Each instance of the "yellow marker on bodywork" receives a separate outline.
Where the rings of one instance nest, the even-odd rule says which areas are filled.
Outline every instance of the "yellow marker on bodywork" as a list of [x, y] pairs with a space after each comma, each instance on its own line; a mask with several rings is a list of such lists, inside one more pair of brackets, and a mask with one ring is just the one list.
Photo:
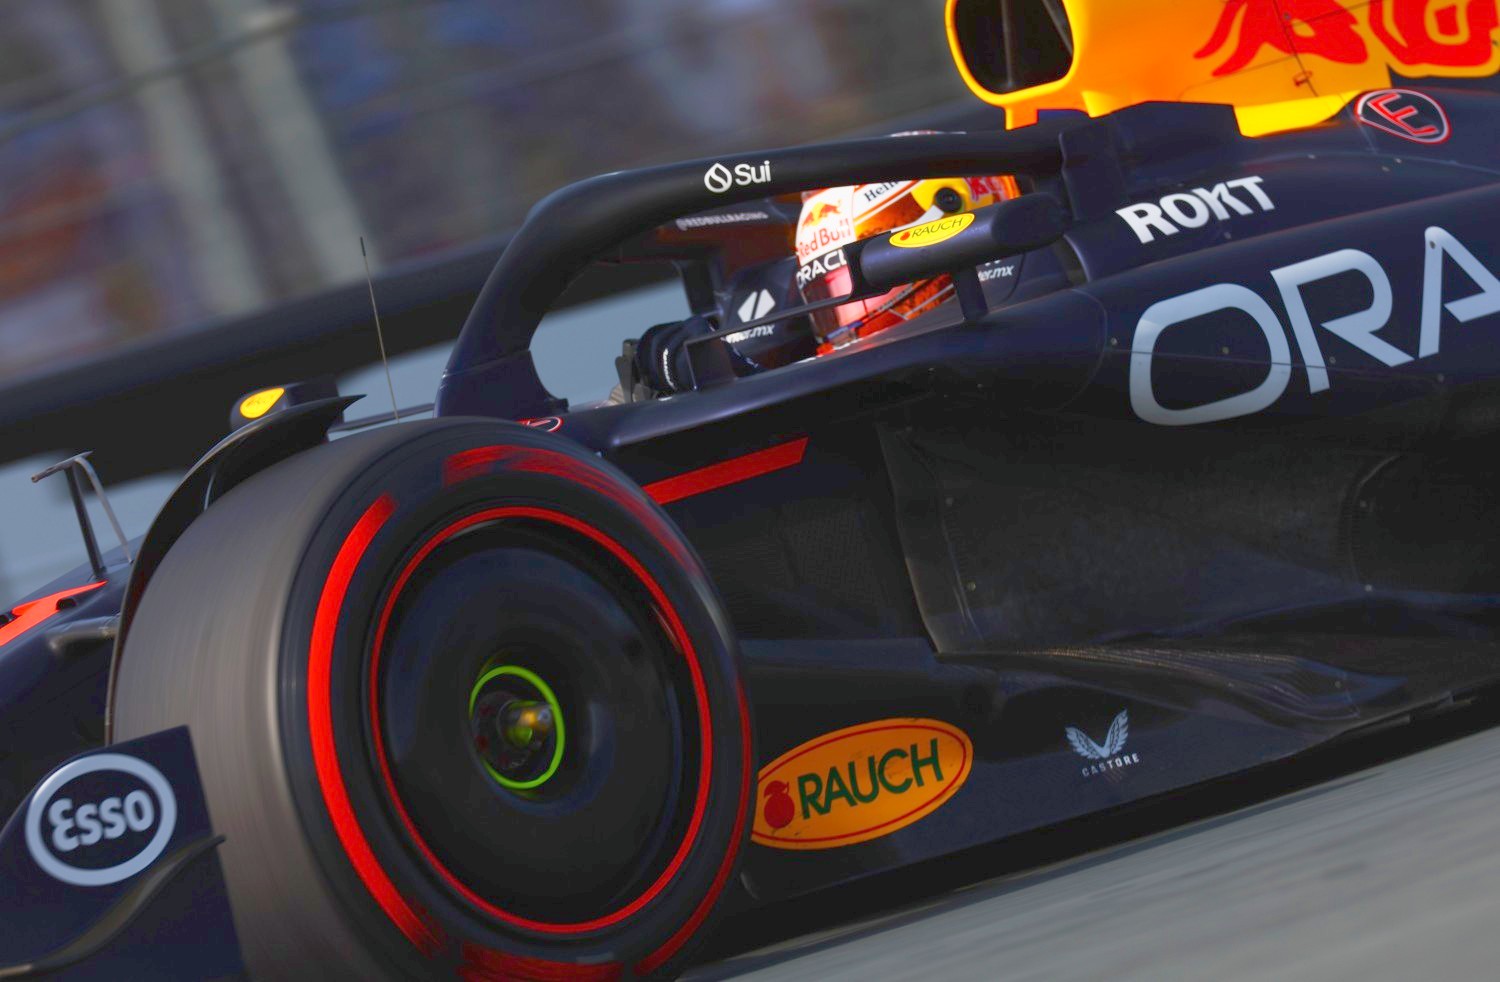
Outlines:
[[893, 233], [888, 240], [891, 245], [904, 248], [918, 248], [934, 244], [948, 239], [960, 233], [973, 222], [974, 217], [973, 213], [960, 213], [910, 227]]
[[251, 394], [242, 401], [239, 407], [240, 414], [247, 419], [256, 419], [266, 414], [281, 398], [285, 392], [284, 387], [275, 387]]

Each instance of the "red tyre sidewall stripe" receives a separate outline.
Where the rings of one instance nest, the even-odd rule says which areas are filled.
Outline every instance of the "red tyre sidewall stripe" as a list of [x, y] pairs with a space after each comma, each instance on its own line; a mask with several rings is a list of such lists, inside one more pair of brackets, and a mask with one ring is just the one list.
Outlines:
[[508, 445], [491, 445], [455, 453], [444, 462], [442, 469], [444, 486], [450, 486], [483, 475], [499, 464], [510, 470], [554, 476], [582, 485], [605, 496], [643, 524], [676, 561], [686, 568], [696, 570], [697, 565], [682, 544], [668, 532], [663, 517], [637, 496], [626, 492], [614, 478], [556, 450]]
[[332, 720], [332, 661], [342, 607], [355, 571], [375, 536], [394, 513], [395, 501], [384, 494], [366, 509], [338, 550], [318, 602], [311, 639], [307, 679], [308, 695], [308, 724], [317, 781], [340, 844], [366, 889], [399, 930], [421, 951], [431, 954], [442, 945], [437, 932], [399, 892], [374, 854], [355, 815], [339, 763]]
[[636, 972], [641, 975], [649, 975], [671, 959], [701, 927], [727, 883], [737, 857], [744, 832], [748, 798], [751, 792], [753, 751], [749, 709], [743, 687], [739, 687], [738, 698], [741, 715], [741, 743], [743, 759], [740, 797], [729, 848], [712, 885], [688, 919], [662, 946], [636, 964]]
[[461, 950], [463, 960], [457, 975], [466, 982], [614, 982], [622, 978], [622, 965], [617, 962], [594, 964], [563, 963], [514, 955], [465, 944]]

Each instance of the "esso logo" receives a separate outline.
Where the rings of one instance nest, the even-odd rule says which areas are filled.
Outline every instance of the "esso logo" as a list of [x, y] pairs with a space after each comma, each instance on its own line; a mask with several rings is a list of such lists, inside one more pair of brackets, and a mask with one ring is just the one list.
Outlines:
[[120, 882], [148, 868], [164, 851], [175, 828], [178, 807], [170, 784], [157, 768], [133, 756], [104, 752], [77, 760], [58, 769], [39, 786], [29, 806], [25, 821], [25, 838], [32, 858], [49, 876], [76, 886], [102, 886]]
[[545, 417], [524, 419], [518, 420], [521, 425], [546, 432], [554, 432], [562, 426], [562, 418], [555, 416], [547, 416]]

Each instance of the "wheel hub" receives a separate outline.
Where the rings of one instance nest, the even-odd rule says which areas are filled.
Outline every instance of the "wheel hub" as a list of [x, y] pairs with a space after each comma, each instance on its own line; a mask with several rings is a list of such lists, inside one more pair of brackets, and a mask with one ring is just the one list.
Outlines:
[[513, 791], [529, 791], [540, 788], [555, 775], [563, 759], [566, 743], [564, 716], [559, 700], [549, 685], [536, 673], [518, 665], [502, 665], [486, 668], [471, 689], [468, 713], [474, 748], [489, 775], [501, 786]]
[[[483, 902], [525, 918], [562, 922], [585, 921], [641, 884], [661, 877], [692, 816], [684, 802], [697, 791], [690, 681], [648, 592], [624, 569], [569, 537], [520, 521], [482, 525], [425, 554], [392, 602], [381, 654], [379, 723], [395, 793], [420, 841], [449, 874]], [[517, 879], [521, 868], [547, 869], [548, 877]]]

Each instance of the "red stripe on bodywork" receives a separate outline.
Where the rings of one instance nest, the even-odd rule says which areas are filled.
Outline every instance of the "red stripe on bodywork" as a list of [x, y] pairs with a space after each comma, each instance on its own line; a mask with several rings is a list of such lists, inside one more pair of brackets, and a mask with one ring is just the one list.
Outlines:
[[389, 495], [383, 495], [370, 505], [347, 536], [335, 557], [318, 602], [310, 645], [308, 675], [308, 721], [317, 780], [337, 836], [355, 871], [377, 903], [418, 950], [431, 954], [442, 945], [434, 927], [401, 895], [377, 859], [355, 816], [339, 763], [333, 730], [331, 684], [333, 651], [343, 603], [355, 571], [376, 534], [395, 511], [395, 502]]
[[0, 627], [0, 648], [15, 638], [46, 621], [58, 612], [60, 601], [94, 590], [104, 585], [106, 581], [101, 581], [68, 589], [20, 604], [10, 612], [12, 619]]
[[644, 491], [659, 504], [663, 505], [800, 464], [805, 454], [808, 438], [801, 438], [645, 485]]

